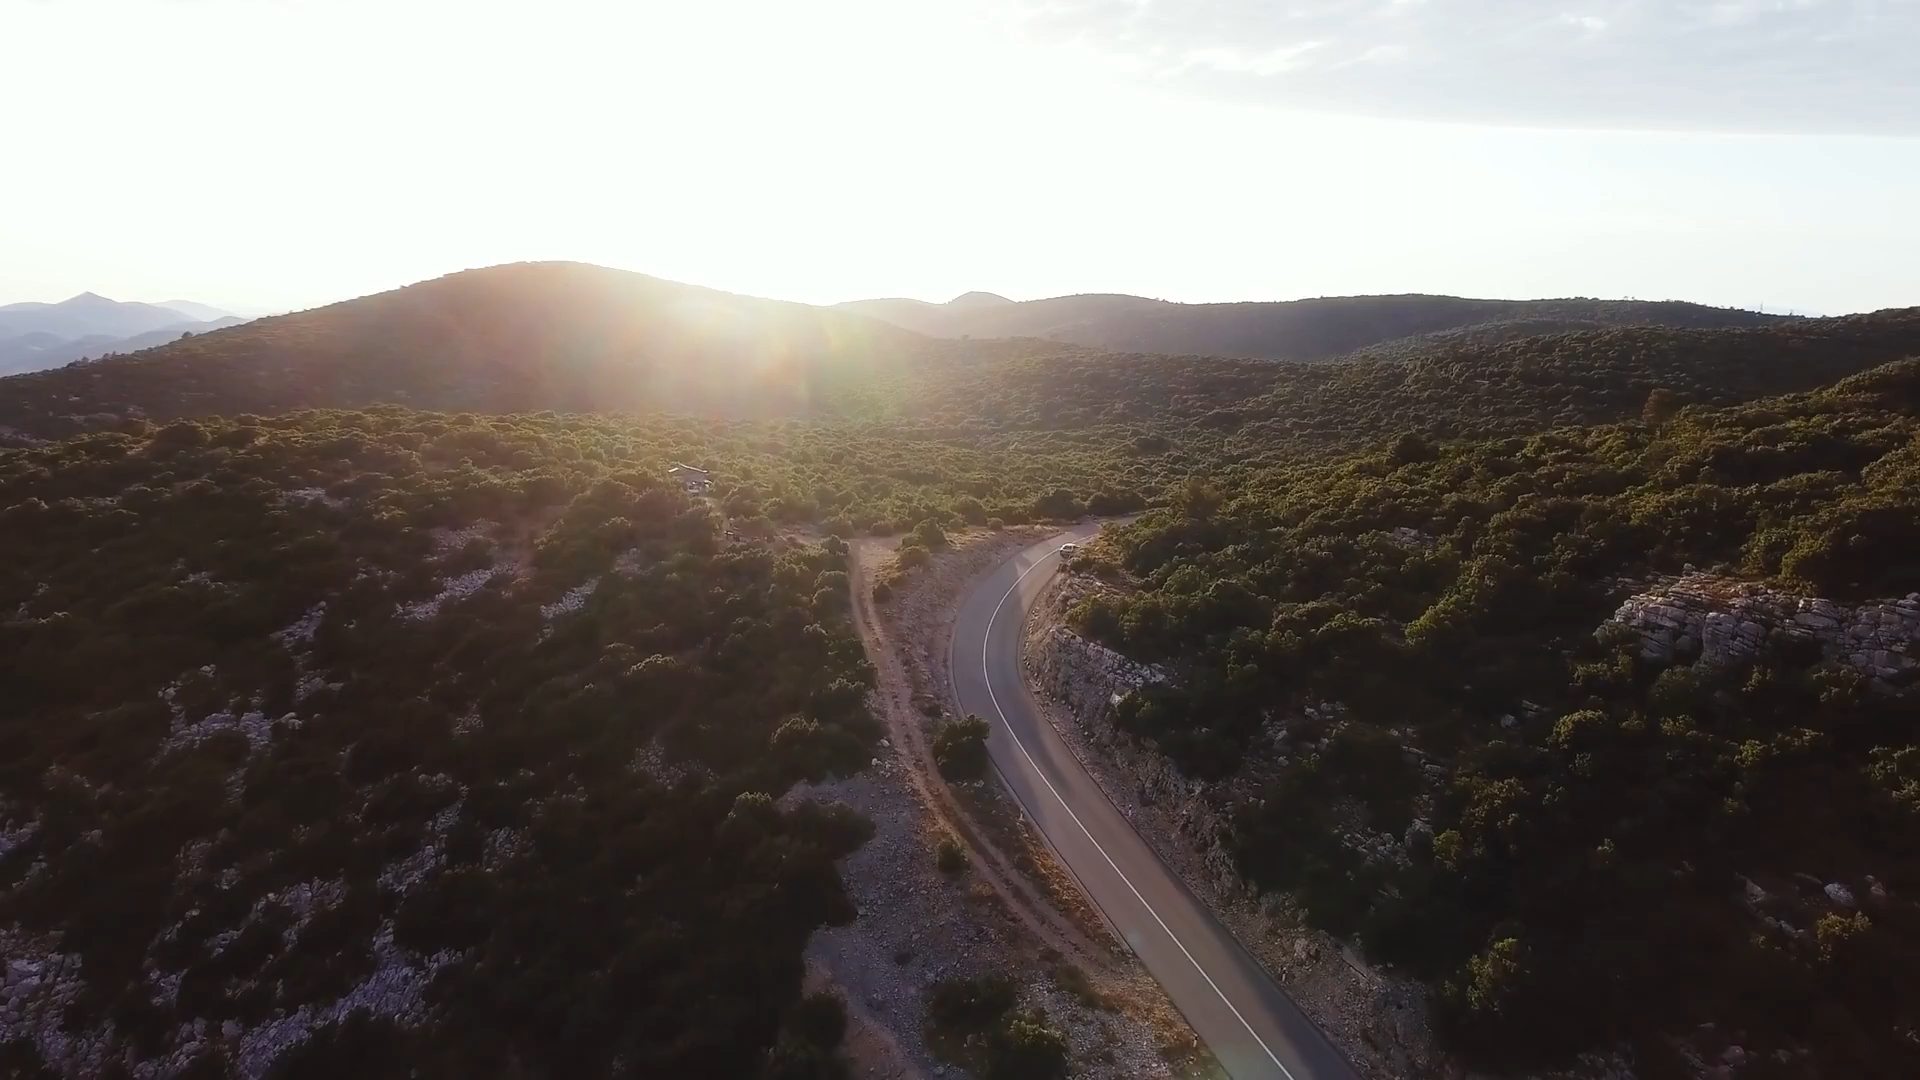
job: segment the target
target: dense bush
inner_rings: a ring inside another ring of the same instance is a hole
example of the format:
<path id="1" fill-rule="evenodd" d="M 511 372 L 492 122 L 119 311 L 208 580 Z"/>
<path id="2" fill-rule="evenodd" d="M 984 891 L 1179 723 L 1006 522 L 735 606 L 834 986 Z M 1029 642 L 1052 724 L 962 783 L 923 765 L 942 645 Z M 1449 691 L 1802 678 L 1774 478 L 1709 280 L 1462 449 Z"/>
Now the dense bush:
<path id="1" fill-rule="evenodd" d="M 31 1019 L 54 1037 L 6 1046 L 10 1071 L 97 1075 L 100 1052 L 222 1075 L 228 1050 L 194 1030 L 278 1031 L 261 1061 L 285 1074 L 489 1075 L 510 1059 L 533 1075 L 749 1075 L 769 1064 L 783 1014 L 800 996 L 803 946 L 814 928 L 852 918 L 834 863 L 864 841 L 871 827 L 845 807 L 773 802 L 797 779 L 849 774 L 868 761 L 879 730 L 863 703 L 873 675 L 844 616 L 845 546 L 726 545 L 712 507 L 664 481 L 663 464 L 606 428 L 548 418 L 498 421 L 391 411 L 170 424 L 0 454 L 0 915 L 12 961 L 76 965 L 73 984 Z M 834 1075 L 822 1009 L 802 1003 L 782 1075 Z"/>
<path id="2" fill-rule="evenodd" d="M 989 1030 L 1014 1008 L 1018 997 L 1017 988 L 1005 976 L 991 975 L 975 979 L 961 978 L 942 979 L 934 983 L 927 998 L 927 1018 L 930 1025 L 948 1032 L 970 1034 Z"/>
<path id="3" fill-rule="evenodd" d="M 930 1042 L 942 1056 L 967 1064 L 988 1080 L 1061 1080 L 1068 1075 L 1070 1061 L 1066 1039 L 1040 1012 L 1018 1010 L 1018 989 L 1005 976 L 991 975 L 979 978 L 946 978 L 934 983 L 927 997 L 926 1020 Z"/>
<path id="4" fill-rule="evenodd" d="M 941 873 L 949 875 L 958 875 L 966 869 L 969 860 L 965 847 L 958 839 L 950 835 L 945 835 L 939 840 L 936 850 L 936 867 Z"/>
<path id="5" fill-rule="evenodd" d="M 935 731 L 932 747 L 936 763 L 942 775 L 952 781 L 971 781 L 983 779 L 990 763 L 987 745 L 990 728 L 986 720 L 970 714 L 964 718 L 943 723 Z"/>
<path id="6" fill-rule="evenodd" d="M 1432 983 L 1453 1044 L 1491 1065 L 1534 1068 L 1566 1063 L 1578 1051 L 1623 1048 L 1652 1076 L 1679 1069 L 1676 1044 L 1707 1023 L 1792 1075 L 1915 1075 L 1920 1056 L 1904 1033 L 1919 1015 L 1920 829 L 1905 761 L 1920 760 L 1920 705 L 1867 688 L 1863 676 L 1812 651 L 1777 648 L 1743 668 L 1667 667 L 1641 658 L 1637 638 L 1596 632 L 1628 592 L 1691 566 L 1852 601 L 1920 591 L 1914 528 L 1920 512 L 1920 360 L 1881 367 L 1817 393 L 1627 424 L 1460 445 L 1395 444 L 1340 465 L 1266 473 L 1222 505 L 1189 495 L 1118 534 L 1115 545 L 1138 590 L 1096 597 L 1073 613 L 1083 630 L 1142 658 L 1172 663 L 1181 679 L 1123 699 L 1115 722 L 1152 738 L 1194 775 L 1243 778 L 1246 755 L 1261 754 L 1260 780 L 1235 805 L 1229 845 L 1253 882 L 1293 894 L 1311 920 Z M 1852 911 L 1811 883 L 1839 882 L 1863 898 L 1878 881 L 1886 896 Z M 1385 833 L 1405 858 L 1366 854 L 1359 843 Z"/>

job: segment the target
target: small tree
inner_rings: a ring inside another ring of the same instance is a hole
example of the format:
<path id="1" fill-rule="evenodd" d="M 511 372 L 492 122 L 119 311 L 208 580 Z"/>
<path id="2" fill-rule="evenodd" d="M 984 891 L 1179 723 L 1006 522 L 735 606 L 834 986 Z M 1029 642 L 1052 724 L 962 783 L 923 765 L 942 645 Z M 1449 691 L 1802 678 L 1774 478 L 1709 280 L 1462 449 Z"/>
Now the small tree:
<path id="1" fill-rule="evenodd" d="M 1186 481 L 1177 497 L 1177 505 L 1190 520 L 1205 521 L 1223 504 L 1224 498 L 1216 488 L 1202 477 L 1193 476 Z"/>
<path id="2" fill-rule="evenodd" d="M 942 1031 L 960 1035 L 984 1032 L 993 1029 L 1013 1008 L 1017 999 L 1017 987 L 1005 975 L 992 974 L 978 978 L 948 977 L 933 984 L 927 999 L 926 1010 L 929 1024 Z"/>
<path id="3" fill-rule="evenodd" d="M 1399 435 L 1389 449 L 1387 459 L 1389 466 L 1397 468 L 1405 465 L 1430 461 L 1438 457 L 1438 450 L 1431 441 L 1419 433 L 1409 431 Z"/>
<path id="4" fill-rule="evenodd" d="M 942 725 L 934 735 L 933 750 L 937 766 L 942 775 L 952 781 L 968 781 L 981 779 L 985 776 L 989 760 L 987 743 L 990 727 L 985 720 L 969 713 L 965 718 Z"/>
<path id="5" fill-rule="evenodd" d="M 943 529 L 937 522 L 931 519 L 927 519 L 920 522 L 915 528 L 913 536 L 920 541 L 921 545 L 930 550 L 937 550 L 946 546 L 948 541 Z"/>
<path id="6" fill-rule="evenodd" d="M 1015 1015 L 995 1036 L 987 1073 L 989 1080 L 1062 1080 L 1069 1075 L 1069 1046 L 1063 1033 L 1046 1023 L 1043 1014 Z"/>
<path id="7" fill-rule="evenodd" d="M 1650 391 L 1643 407 L 1642 418 L 1649 426 L 1663 427 L 1677 414 L 1681 406 L 1679 399 L 1671 390 L 1664 387 L 1657 387 Z"/>
<path id="8" fill-rule="evenodd" d="M 1071 520 L 1081 517 L 1085 512 L 1085 506 L 1073 491 L 1063 488 L 1059 488 L 1035 499 L 1032 508 L 1034 515 L 1043 519 Z"/>
<path id="9" fill-rule="evenodd" d="M 936 851 L 936 867 L 942 874 L 956 875 L 964 871 L 968 863 L 966 848 L 952 835 L 945 835 L 939 841 Z"/>
<path id="10" fill-rule="evenodd" d="M 986 521 L 987 517 L 986 508 L 978 498 L 971 496 L 963 496 L 954 501 L 953 509 L 962 519 L 970 524 L 979 525 Z"/>

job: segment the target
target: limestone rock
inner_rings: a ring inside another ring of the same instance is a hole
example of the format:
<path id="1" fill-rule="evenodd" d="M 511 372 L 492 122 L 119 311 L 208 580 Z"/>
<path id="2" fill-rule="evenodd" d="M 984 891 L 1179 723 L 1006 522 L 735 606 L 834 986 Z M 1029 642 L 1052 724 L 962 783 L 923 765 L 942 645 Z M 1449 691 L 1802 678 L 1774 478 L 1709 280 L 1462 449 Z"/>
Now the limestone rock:
<path id="1" fill-rule="evenodd" d="M 1884 693 L 1896 693 L 1920 679 L 1920 664 L 1914 658 L 1920 647 L 1920 602 L 1912 598 L 1871 602 L 1853 608 L 1826 598 L 1798 596 L 1757 584 L 1697 572 L 1660 582 L 1627 599 L 1609 621 L 1634 631 L 1640 637 L 1642 658 L 1663 663 L 1690 657 L 1707 666 L 1733 666 L 1752 661 L 1772 641 L 1815 644 L 1825 659 L 1854 667 Z"/>

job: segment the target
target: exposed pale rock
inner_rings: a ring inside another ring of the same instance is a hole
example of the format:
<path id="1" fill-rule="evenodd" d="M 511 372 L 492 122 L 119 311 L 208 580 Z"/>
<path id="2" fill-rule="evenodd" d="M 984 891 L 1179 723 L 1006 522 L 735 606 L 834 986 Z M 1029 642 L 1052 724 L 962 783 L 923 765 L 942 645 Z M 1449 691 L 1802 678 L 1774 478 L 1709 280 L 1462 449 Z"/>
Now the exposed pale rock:
<path id="1" fill-rule="evenodd" d="M 542 619 L 549 622 L 560 615 L 578 611 L 585 606 L 586 600 L 594 593 L 601 581 L 600 576 L 594 576 L 580 585 L 568 590 L 558 601 L 541 606 Z"/>
<path id="2" fill-rule="evenodd" d="M 396 614 L 411 620 L 422 621 L 436 617 L 442 605 L 449 601 L 466 597 L 480 590 L 494 577 L 503 571 L 497 567 L 483 567 L 443 581 L 442 592 L 430 599 L 396 606 Z"/>
<path id="3" fill-rule="evenodd" d="M 1909 600 L 1870 602 L 1853 608 L 1826 598 L 1797 596 L 1756 584 L 1703 574 L 1691 574 L 1656 585 L 1626 600 L 1610 621 L 1627 627 L 1640 635 L 1642 657 L 1659 663 L 1691 658 L 1709 666 L 1731 666 L 1752 661 L 1772 642 L 1814 644 L 1827 660 L 1845 663 L 1873 679 L 1875 688 L 1892 693 L 1920 677 L 1920 665 L 1911 656 L 1920 640 L 1920 603 Z"/>

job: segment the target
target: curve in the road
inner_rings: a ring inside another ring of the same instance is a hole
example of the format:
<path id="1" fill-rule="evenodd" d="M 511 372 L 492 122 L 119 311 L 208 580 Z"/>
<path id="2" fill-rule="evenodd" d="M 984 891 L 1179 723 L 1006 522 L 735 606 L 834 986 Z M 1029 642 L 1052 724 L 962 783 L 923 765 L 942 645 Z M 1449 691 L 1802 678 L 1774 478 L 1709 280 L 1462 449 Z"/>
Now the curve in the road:
<path id="1" fill-rule="evenodd" d="M 1353 1080 L 1358 1074 L 1315 1026 L 1149 848 L 1039 712 L 1021 673 L 1019 656 L 1026 615 L 1046 582 L 1039 570 L 1055 568 L 1060 544 L 1092 534 L 1098 526 L 1083 526 L 1022 551 L 981 583 L 963 602 L 955 624 L 950 666 L 961 708 L 996 720 L 988 745 L 998 771 L 1060 858 L 1235 1080 Z"/>

